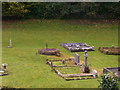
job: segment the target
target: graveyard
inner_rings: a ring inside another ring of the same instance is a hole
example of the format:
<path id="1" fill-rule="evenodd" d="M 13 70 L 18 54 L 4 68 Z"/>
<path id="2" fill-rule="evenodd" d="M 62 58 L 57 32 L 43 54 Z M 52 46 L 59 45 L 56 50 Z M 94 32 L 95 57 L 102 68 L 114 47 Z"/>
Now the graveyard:
<path id="1" fill-rule="evenodd" d="M 99 47 L 111 47 L 112 45 L 117 46 L 118 46 L 118 23 L 114 21 L 115 22 L 109 21 L 107 21 L 112 23 L 108 23 L 105 21 L 90 21 L 82 23 L 77 20 L 40 20 L 30 19 L 32 20 L 14 21 L 3 21 L 2 40 L 2 63 L 4 64 L 8 64 L 7 67 L 7 73 L 8 75 L 1 76 L 0 79 L 2 76 L 2 84 L 3 86 L 13 88 L 11 87 L 18 88 L 98 88 L 99 84 L 98 80 L 99 80 L 101 75 L 102 75 L 104 67 L 108 68 L 117 67 L 118 67 L 118 55 L 108 55 L 104 54 L 99 51 Z M 81 47 L 77 45 L 73 45 L 72 48 L 75 47 L 73 48 L 79 47 L 79 49 L 77 52 L 76 50 L 72 52 L 61 46 L 61 44 L 65 44 L 67 43 L 80 43 L 85 44 L 81 49 Z M 87 53 L 88 55 L 86 59 L 85 55 L 85 50 L 90 48 L 90 52 L 89 49 Z M 85 66 L 89 66 L 87 71 L 83 68 L 88 68 Z M 98 75 L 95 75 L 95 71 L 93 70 L 96 70 Z M 47 45 L 46 43 L 47 40 Z M 84 50 L 82 49 L 85 48 Z M 55 53 L 57 52 L 58 54 Z"/>

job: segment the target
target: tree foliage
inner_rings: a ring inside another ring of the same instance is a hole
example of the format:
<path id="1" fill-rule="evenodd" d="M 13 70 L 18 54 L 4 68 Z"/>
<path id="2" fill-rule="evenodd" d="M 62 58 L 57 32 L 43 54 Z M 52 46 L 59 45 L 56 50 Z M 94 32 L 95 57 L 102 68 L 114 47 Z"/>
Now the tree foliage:
<path id="1" fill-rule="evenodd" d="M 99 88 L 102 90 L 119 90 L 118 85 L 118 78 L 112 73 L 108 73 L 110 74 L 105 74 L 103 75 L 101 80 L 100 81 L 99 80 L 100 84 Z"/>
<path id="2" fill-rule="evenodd" d="M 100 3 L 98 2 L 67 2 L 36 2 L 3 2 L 2 5 L 3 17 L 15 17 L 26 18 L 30 18 L 47 19 L 66 18 L 64 19 L 69 18 L 67 19 L 75 18 L 73 19 L 80 18 L 110 18 L 115 19 L 119 18 L 120 14 L 119 9 L 120 11 L 120 7 L 119 3 L 115 2 Z"/>
<path id="3" fill-rule="evenodd" d="M 29 10 L 25 7 L 27 7 L 26 4 L 22 3 L 14 2 L 4 3 L 6 2 L 2 3 L 2 8 L 3 6 L 2 12 L 3 16 L 15 16 L 22 17 L 26 14 L 24 13 L 28 13 Z"/>

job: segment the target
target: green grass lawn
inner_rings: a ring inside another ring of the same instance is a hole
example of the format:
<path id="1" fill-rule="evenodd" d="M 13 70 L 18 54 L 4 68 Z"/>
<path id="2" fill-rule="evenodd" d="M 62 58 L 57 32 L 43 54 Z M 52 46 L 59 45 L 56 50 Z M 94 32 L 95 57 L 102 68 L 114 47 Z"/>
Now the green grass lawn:
<path id="1" fill-rule="evenodd" d="M 113 45 L 118 46 L 118 25 L 114 23 L 110 24 L 104 23 L 90 23 L 92 24 L 85 23 L 75 23 L 71 20 L 28 20 L 24 21 L 18 21 L 10 22 L 12 21 L 3 22 L 2 37 L 2 63 L 8 63 L 8 67 L 9 75 L 7 76 L 3 76 L 2 78 L 2 82 L 3 86 L 5 86 L 17 88 L 97 88 L 99 84 L 98 79 L 78 80 L 70 81 L 66 81 L 53 72 L 50 67 L 46 63 L 46 59 L 49 58 L 55 59 L 56 58 L 49 57 L 42 55 L 36 55 L 37 49 L 45 48 L 45 43 L 47 39 L 48 41 L 48 47 L 51 48 L 55 48 L 60 49 L 61 52 L 65 54 L 70 56 L 74 56 L 74 53 L 72 53 L 68 51 L 64 48 L 59 45 L 62 43 L 79 42 L 86 43 L 92 46 L 95 46 L 95 51 L 88 52 L 89 56 L 88 61 L 91 67 L 102 70 L 105 67 L 117 67 L 118 65 L 118 56 L 116 55 L 105 55 L 101 53 L 98 51 L 98 47 L 105 46 L 111 46 Z M 10 39 L 12 39 L 13 43 L 13 48 L 7 48 Z M 85 59 L 82 52 L 77 53 L 80 55 L 81 60 Z"/>

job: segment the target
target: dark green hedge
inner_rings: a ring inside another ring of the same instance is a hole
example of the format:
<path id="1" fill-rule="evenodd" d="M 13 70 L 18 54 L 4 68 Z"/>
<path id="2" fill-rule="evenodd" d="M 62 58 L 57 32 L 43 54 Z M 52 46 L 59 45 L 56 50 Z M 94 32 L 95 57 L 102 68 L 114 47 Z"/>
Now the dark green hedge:
<path id="1" fill-rule="evenodd" d="M 118 19 L 120 15 L 120 6 L 118 2 L 86 2 L 53 2 L 55 3 L 51 2 L 3 2 L 2 5 L 2 14 L 3 18 L 13 18 L 25 19 L 29 18 L 44 19 L 73 19 L 90 18 L 103 18 L 114 19 Z"/>

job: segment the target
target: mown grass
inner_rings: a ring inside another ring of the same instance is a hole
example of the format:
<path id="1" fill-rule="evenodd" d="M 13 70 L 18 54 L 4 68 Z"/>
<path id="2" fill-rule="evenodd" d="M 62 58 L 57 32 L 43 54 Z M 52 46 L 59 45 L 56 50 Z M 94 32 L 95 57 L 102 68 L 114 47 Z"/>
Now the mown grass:
<path id="1" fill-rule="evenodd" d="M 45 48 L 45 44 L 47 40 L 48 42 L 48 47 L 51 48 L 55 48 L 60 49 L 61 52 L 70 56 L 74 56 L 74 53 L 72 53 L 60 46 L 61 43 L 80 42 L 86 43 L 92 46 L 95 46 L 95 51 L 89 52 L 88 51 L 89 56 L 88 61 L 91 67 L 102 70 L 105 67 L 116 67 L 118 64 L 118 56 L 116 55 L 105 55 L 101 53 L 98 51 L 98 47 L 107 46 L 111 46 L 113 45 L 118 46 L 118 25 L 113 23 L 114 24 L 100 23 L 94 23 L 89 24 L 85 23 L 72 23 L 72 20 L 68 22 L 69 21 L 63 20 L 29 20 L 25 21 L 18 21 L 10 22 L 12 21 L 7 22 L 3 22 L 3 26 L 2 35 L 3 35 L 2 42 L 2 63 L 8 63 L 8 67 L 9 75 L 7 76 L 3 76 L 2 84 L 5 86 L 17 88 L 97 88 L 99 84 L 97 80 L 99 79 L 80 80 L 72 81 L 66 81 L 53 72 L 50 67 L 46 64 L 46 60 L 47 58 L 52 59 L 50 58 L 54 59 L 56 58 L 49 57 L 42 55 L 36 55 L 37 49 Z M 7 48 L 10 39 L 12 39 L 13 43 L 13 48 Z M 79 52 L 79 54 L 82 61 L 84 59 L 83 54 L 83 52 Z"/>

